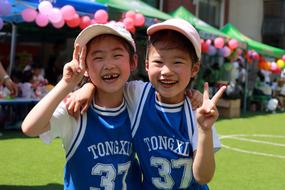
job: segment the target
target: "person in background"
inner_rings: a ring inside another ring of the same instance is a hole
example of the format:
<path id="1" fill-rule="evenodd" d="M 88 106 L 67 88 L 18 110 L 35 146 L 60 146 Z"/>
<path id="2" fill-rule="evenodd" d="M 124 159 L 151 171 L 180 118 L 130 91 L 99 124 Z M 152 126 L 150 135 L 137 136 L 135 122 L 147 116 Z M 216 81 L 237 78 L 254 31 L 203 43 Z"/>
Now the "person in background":
<path id="1" fill-rule="evenodd" d="M 5 86 L 9 89 L 10 93 L 10 96 L 14 97 L 17 96 L 18 92 L 18 86 L 12 81 L 10 77 L 7 73 L 3 67 L 1 61 L 0 63 L 0 84 L 1 84 Z"/>

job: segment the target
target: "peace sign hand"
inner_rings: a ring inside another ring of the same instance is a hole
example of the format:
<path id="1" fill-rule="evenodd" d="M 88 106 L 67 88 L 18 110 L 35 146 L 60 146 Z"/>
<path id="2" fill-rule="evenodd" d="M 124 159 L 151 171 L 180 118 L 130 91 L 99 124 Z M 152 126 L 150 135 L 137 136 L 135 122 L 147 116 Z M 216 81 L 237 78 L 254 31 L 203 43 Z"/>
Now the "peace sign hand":
<path id="1" fill-rule="evenodd" d="M 82 80 L 85 70 L 85 65 L 86 51 L 86 47 L 83 47 L 80 52 L 80 47 L 77 43 L 73 52 L 73 59 L 69 63 L 65 64 L 63 72 L 63 79 L 66 83 L 71 84 L 75 86 Z"/>
<path id="2" fill-rule="evenodd" d="M 218 101 L 221 97 L 226 88 L 226 86 L 221 87 L 218 91 L 213 97 L 212 99 L 209 99 L 209 90 L 208 83 L 205 83 L 204 85 L 203 102 L 202 106 L 197 109 L 197 120 L 199 125 L 202 129 L 203 130 L 210 130 L 214 123 L 217 119 L 219 115 L 216 105 Z"/>

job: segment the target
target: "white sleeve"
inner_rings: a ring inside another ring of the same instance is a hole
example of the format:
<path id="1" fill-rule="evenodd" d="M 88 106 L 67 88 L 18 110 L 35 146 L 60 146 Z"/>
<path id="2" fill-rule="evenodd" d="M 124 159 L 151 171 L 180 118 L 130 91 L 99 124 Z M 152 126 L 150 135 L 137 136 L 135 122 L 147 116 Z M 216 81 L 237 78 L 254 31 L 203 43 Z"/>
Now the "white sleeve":
<path id="1" fill-rule="evenodd" d="M 50 130 L 40 135 L 41 140 L 45 143 L 51 143 L 55 138 L 59 137 L 62 139 L 65 150 L 69 147 L 73 137 L 75 131 L 78 125 L 76 120 L 68 114 L 65 104 L 61 102 L 54 112 L 52 117 L 50 121 Z"/>
<path id="2" fill-rule="evenodd" d="M 217 152 L 221 147 L 220 139 L 216 131 L 215 126 L 214 124 L 212 127 L 212 131 L 213 145 L 214 151 Z M 196 151 L 197 150 L 198 136 L 198 128 L 197 128 L 198 126 L 196 116 L 196 112 L 194 112 L 194 113 L 196 124 L 194 127 L 194 132 L 192 137 L 192 141 L 191 142 L 193 147 L 193 151 Z"/>
<path id="3" fill-rule="evenodd" d="M 144 83 L 146 82 L 135 80 L 137 81 L 133 81 L 127 82 L 124 88 L 124 97 L 126 101 L 128 107 L 128 111 L 131 122 L 132 121 L 134 117 L 136 111 L 139 104 L 139 101 L 142 95 L 144 88 L 147 83 Z"/>

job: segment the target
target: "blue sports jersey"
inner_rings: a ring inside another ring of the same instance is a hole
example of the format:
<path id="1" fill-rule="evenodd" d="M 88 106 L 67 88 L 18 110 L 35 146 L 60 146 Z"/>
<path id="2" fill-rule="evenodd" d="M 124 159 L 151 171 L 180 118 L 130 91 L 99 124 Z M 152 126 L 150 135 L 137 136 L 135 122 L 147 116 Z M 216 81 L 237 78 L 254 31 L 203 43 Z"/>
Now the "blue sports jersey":
<path id="1" fill-rule="evenodd" d="M 92 106 L 89 108 L 87 113 L 81 116 L 78 129 L 70 148 L 66 155 L 67 162 L 66 163 L 64 177 L 64 189 L 69 190 L 104 190 L 141 189 L 141 173 L 138 163 L 135 158 L 133 148 L 130 126 L 130 122 L 127 110 L 125 104 L 122 104 L 118 109 L 100 110 L 101 108 Z"/>
<path id="2" fill-rule="evenodd" d="M 135 115 L 134 123 L 132 125 L 132 133 L 136 150 L 138 155 L 143 174 L 143 189 L 147 190 L 158 189 L 208 189 L 207 185 L 200 185 L 194 181 L 192 172 L 193 154 L 192 138 L 196 128 L 195 117 L 192 111 L 189 99 L 185 97 L 185 101 L 178 104 L 172 105 L 160 103 L 156 98 L 156 92 L 149 82 L 148 84 L 146 84 L 137 109 Z"/>

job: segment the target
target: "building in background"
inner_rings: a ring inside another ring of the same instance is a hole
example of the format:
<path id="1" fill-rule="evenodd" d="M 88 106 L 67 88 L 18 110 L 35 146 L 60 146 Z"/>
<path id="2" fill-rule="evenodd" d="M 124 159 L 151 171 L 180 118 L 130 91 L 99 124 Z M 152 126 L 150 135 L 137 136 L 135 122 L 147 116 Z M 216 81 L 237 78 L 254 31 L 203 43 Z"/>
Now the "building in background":
<path id="1" fill-rule="evenodd" d="M 143 0 L 147 3 L 167 13 L 171 12 L 181 6 L 183 6 L 200 19 L 217 28 L 220 28 L 229 22 L 235 26 L 245 35 L 253 39 L 275 47 L 285 49 L 285 11 L 285 1 L 283 0 L 209 0 Z"/>

